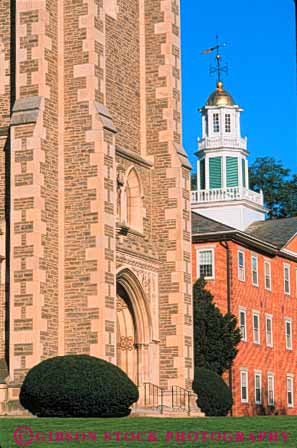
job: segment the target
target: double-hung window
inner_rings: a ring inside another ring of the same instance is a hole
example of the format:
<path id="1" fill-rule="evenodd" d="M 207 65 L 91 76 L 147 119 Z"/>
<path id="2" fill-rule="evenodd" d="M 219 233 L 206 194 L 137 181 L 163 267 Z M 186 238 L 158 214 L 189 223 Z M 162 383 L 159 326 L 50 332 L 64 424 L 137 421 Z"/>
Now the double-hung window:
<path id="1" fill-rule="evenodd" d="M 260 344 L 260 316 L 258 312 L 253 312 L 253 342 L 256 344 Z"/>
<path id="2" fill-rule="evenodd" d="M 241 281 L 245 281 L 245 254 L 242 250 L 238 250 L 238 279 Z"/>
<path id="3" fill-rule="evenodd" d="M 287 403 L 290 408 L 294 407 L 294 400 L 293 383 L 293 376 L 292 374 L 288 374 L 287 377 Z"/>
<path id="4" fill-rule="evenodd" d="M 267 396 L 269 406 L 274 406 L 274 374 L 272 373 L 268 373 L 267 380 L 267 392 L 268 398 Z"/>
<path id="5" fill-rule="evenodd" d="M 240 329 L 242 337 L 242 341 L 247 341 L 247 331 L 246 314 L 246 310 L 244 309 L 240 309 L 239 312 L 239 317 Z"/>
<path id="6" fill-rule="evenodd" d="M 225 114 L 225 131 L 226 133 L 230 133 L 231 131 L 231 114 Z"/>
<path id="7" fill-rule="evenodd" d="M 254 286 L 258 286 L 258 257 L 256 256 L 252 256 L 251 260 L 252 272 L 252 283 Z"/>
<path id="8" fill-rule="evenodd" d="M 261 382 L 262 384 L 261 377 L 261 372 L 257 372 L 256 370 L 255 375 L 255 403 L 257 404 L 261 404 L 262 402 L 262 389 Z"/>
<path id="9" fill-rule="evenodd" d="M 290 265 L 288 264 L 284 264 L 284 290 L 285 294 L 290 295 Z"/>
<path id="10" fill-rule="evenodd" d="M 240 372 L 241 390 L 241 402 L 246 403 L 248 403 L 248 371 L 245 369 L 241 369 Z"/>
<path id="11" fill-rule="evenodd" d="M 264 279 L 265 289 L 270 291 L 271 289 L 271 265 L 270 261 L 265 260 L 264 263 Z"/>
<path id="12" fill-rule="evenodd" d="M 202 277 L 202 276 L 207 279 L 213 279 L 215 275 L 214 274 L 215 270 L 214 269 L 214 249 L 200 249 L 197 253 L 197 260 L 198 270 L 197 275 L 198 277 Z"/>
<path id="13" fill-rule="evenodd" d="M 220 129 L 219 120 L 219 115 L 218 113 L 214 113 L 213 116 L 213 131 L 214 133 L 218 133 Z"/>
<path id="14" fill-rule="evenodd" d="M 273 347 L 273 338 L 272 321 L 272 316 L 270 315 L 266 315 L 266 324 L 265 322 L 266 328 L 266 345 L 269 347 Z"/>
<path id="15" fill-rule="evenodd" d="M 286 349 L 288 350 L 292 350 L 292 320 L 290 319 L 286 319 L 285 322 L 285 329 L 286 345 Z"/>

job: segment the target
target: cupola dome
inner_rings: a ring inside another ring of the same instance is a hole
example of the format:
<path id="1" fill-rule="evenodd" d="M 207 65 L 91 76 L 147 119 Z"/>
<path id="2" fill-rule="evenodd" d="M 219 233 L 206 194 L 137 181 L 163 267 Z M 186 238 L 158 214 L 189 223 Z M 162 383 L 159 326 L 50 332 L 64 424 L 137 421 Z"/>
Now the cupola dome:
<path id="1" fill-rule="evenodd" d="M 226 91 L 223 88 L 223 84 L 220 80 L 217 84 L 217 88 L 216 89 L 209 97 L 207 101 L 206 106 L 234 106 L 235 104 L 233 97 Z"/>

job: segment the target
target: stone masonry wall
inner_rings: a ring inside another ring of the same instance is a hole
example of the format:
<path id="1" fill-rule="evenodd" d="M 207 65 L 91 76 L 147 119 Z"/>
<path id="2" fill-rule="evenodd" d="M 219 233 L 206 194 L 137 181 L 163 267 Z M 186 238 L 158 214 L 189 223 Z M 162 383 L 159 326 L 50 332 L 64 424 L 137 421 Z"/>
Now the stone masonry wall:
<path id="1" fill-rule="evenodd" d="M 11 285 L 10 292 L 11 296 L 10 325 L 11 330 L 10 347 L 10 369 L 11 379 L 16 383 L 20 382 L 28 369 L 43 359 L 58 353 L 58 226 L 58 214 L 57 187 L 58 183 L 57 68 L 57 1 L 40 1 L 18 1 L 16 15 L 16 97 L 11 124 L 11 201 L 12 205 L 11 240 L 11 260 L 10 273 Z"/>
<path id="2" fill-rule="evenodd" d="M 160 330 L 161 348 L 160 354 L 161 386 L 166 387 L 177 384 L 190 389 L 193 374 L 192 365 L 192 322 L 190 257 L 191 252 L 190 239 L 191 235 L 189 209 L 189 171 L 183 168 L 177 152 L 181 142 L 180 111 L 180 63 L 179 2 L 168 0 L 150 0 L 145 2 L 146 81 L 146 99 L 147 153 L 155 162 L 152 176 L 153 230 L 154 239 L 158 246 L 161 265 L 160 272 Z"/>
<path id="3" fill-rule="evenodd" d="M 1 250 L 0 255 L 5 256 L 5 240 L 6 236 L 5 221 L 5 193 L 6 183 L 5 166 L 6 154 L 5 149 L 8 144 L 8 129 L 10 118 L 10 59 L 11 41 L 10 28 L 10 0 L 4 0 L 1 2 L 0 15 L 0 220 L 1 224 L 0 228 L 3 233 L 1 237 Z M 0 361 L 4 361 L 5 353 L 5 272 L 6 267 L 5 262 L 2 262 L 1 269 L 0 292 Z"/>

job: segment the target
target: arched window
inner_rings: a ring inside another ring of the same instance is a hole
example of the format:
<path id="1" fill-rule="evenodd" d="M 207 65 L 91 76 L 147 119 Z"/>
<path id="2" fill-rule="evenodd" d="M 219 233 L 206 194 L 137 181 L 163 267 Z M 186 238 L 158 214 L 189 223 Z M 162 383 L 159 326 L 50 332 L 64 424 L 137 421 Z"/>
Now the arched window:
<path id="1" fill-rule="evenodd" d="M 129 171 L 126 181 L 125 191 L 126 195 L 126 221 L 128 226 L 140 232 L 144 231 L 143 230 L 143 212 L 142 195 L 142 191 L 140 181 L 137 173 L 134 167 Z"/>

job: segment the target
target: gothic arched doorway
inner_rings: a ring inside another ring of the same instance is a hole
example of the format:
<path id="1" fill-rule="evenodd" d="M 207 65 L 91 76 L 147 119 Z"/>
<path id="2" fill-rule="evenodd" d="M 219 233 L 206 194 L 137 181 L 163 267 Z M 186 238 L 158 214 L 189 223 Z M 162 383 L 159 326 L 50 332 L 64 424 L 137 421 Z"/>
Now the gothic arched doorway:
<path id="1" fill-rule="evenodd" d="M 117 364 L 121 369 L 125 371 L 132 381 L 140 387 L 144 382 L 150 381 L 149 352 L 149 346 L 152 339 L 151 335 L 152 329 L 150 313 L 145 299 L 145 295 L 141 285 L 133 272 L 127 268 L 120 270 L 117 276 Z"/>
<path id="2" fill-rule="evenodd" d="M 129 296 L 122 285 L 118 284 L 117 287 L 117 364 L 122 370 L 126 372 L 129 377 L 134 383 L 138 384 L 138 358 L 136 340 L 136 326 L 135 317 Z"/>

